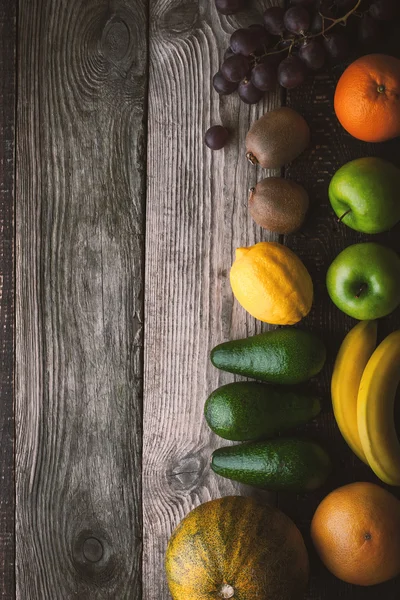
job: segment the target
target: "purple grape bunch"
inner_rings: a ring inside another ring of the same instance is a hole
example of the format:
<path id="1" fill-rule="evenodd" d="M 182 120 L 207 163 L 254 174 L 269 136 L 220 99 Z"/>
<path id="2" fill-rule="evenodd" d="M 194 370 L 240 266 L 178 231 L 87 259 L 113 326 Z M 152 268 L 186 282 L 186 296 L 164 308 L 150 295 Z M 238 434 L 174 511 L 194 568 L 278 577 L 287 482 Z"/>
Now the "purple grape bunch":
<path id="1" fill-rule="evenodd" d="M 278 84 L 286 89 L 292 89 L 301 85 L 310 73 L 320 70 L 326 65 L 341 63 L 350 57 L 355 45 L 357 50 L 366 53 L 376 49 L 388 25 L 400 17 L 400 0 L 292 0 L 286 9 L 278 6 L 269 7 L 264 12 L 262 24 L 258 23 L 246 28 L 240 28 L 233 32 L 220 69 L 214 76 L 213 85 L 218 94 L 227 95 L 236 92 L 245 103 L 252 104 L 259 102 L 265 94 L 276 89 Z M 215 0 L 216 9 L 223 15 L 234 14 L 244 9 L 247 4 L 245 0 Z"/>

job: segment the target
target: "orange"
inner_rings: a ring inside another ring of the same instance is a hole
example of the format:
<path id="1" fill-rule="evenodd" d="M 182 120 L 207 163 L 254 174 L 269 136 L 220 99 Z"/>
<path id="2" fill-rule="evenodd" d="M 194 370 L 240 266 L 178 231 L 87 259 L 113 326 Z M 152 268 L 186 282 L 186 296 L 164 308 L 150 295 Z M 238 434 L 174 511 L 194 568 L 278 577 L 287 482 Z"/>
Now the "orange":
<path id="1" fill-rule="evenodd" d="M 335 490 L 324 499 L 316 510 L 311 526 L 311 534 L 316 549 L 322 561 L 335 576 L 349 583 L 365 586 L 374 585 L 388 580 L 400 574 L 400 502 L 390 493 L 377 485 L 369 483 L 354 483 Z"/>
<path id="2" fill-rule="evenodd" d="M 352 136 L 367 142 L 381 142 L 396 137 L 400 135 L 400 60 L 391 56 L 379 54 L 372 54 L 360 58 L 351 64 L 344 72 L 337 84 L 334 101 L 335 112 L 341 124 Z"/>

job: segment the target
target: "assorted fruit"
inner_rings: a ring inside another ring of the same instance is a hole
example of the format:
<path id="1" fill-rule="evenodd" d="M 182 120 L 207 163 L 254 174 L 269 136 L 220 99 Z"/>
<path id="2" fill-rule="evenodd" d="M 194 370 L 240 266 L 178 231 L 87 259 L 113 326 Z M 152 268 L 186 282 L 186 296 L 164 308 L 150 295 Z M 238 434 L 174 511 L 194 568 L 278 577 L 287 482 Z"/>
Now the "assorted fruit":
<path id="1" fill-rule="evenodd" d="M 318 397 L 292 389 L 286 389 L 254 382 L 243 381 L 226 384 L 214 391 L 206 401 L 204 412 L 207 423 L 214 433 L 225 439 L 236 441 L 256 441 L 261 439 L 270 438 L 304 424 L 316 417 L 321 412 L 321 403 Z"/>
<path id="2" fill-rule="evenodd" d="M 166 571 L 169 587 L 174 600 L 219 600 L 224 599 L 257 600 L 298 600 L 303 597 L 309 579 L 309 563 L 308 554 L 301 533 L 291 519 L 278 509 L 247 497 L 230 496 L 210 501 L 198 506 L 185 517 L 174 531 L 169 541 L 166 553 Z"/>
<path id="3" fill-rule="evenodd" d="M 373 234 L 385 232 L 392 228 L 400 219 L 400 203 L 398 199 L 398 192 L 400 188 L 400 169 L 385 160 L 375 157 L 367 157 L 350 161 L 337 170 L 330 183 L 328 192 L 331 205 L 340 222 L 357 231 L 368 234 Z"/>
<path id="4" fill-rule="evenodd" d="M 208 129 L 205 135 L 205 143 L 210 149 L 215 150 L 219 150 L 223 148 L 226 144 L 229 138 L 229 131 L 224 127 L 220 125 L 214 125 Z"/>
<path id="5" fill-rule="evenodd" d="M 331 470 L 331 461 L 325 450 L 315 442 L 298 438 L 277 438 L 277 439 L 255 442 L 250 442 L 238 445 L 223 447 L 215 450 L 212 456 L 211 468 L 217 474 L 244 484 L 275 491 L 309 492 L 318 488 L 324 484 Z"/>
<path id="6" fill-rule="evenodd" d="M 262 228 L 281 235 L 287 235 L 295 232 L 300 229 L 304 222 L 309 206 L 309 196 L 305 189 L 300 185 L 291 180 L 277 177 L 270 177 L 262 180 L 254 187 L 250 189 L 249 202 L 248 200 L 249 212 L 254 221 Z"/>
<path id="7" fill-rule="evenodd" d="M 206 402 L 204 411 L 207 422 L 212 430 L 223 438 L 236 441 L 248 441 L 244 444 L 217 449 L 212 455 L 211 468 L 217 474 L 230 479 L 265 489 L 304 492 L 313 490 L 324 484 L 331 469 L 331 462 L 325 450 L 316 443 L 299 438 L 284 438 L 268 439 L 306 423 L 317 416 L 321 409 L 320 400 L 314 396 L 286 386 L 308 381 L 322 370 L 326 357 L 326 350 L 322 341 L 312 332 L 291 328 L 283 328 L 270 331 L 245 339 L 226 342 L 215 347 L 211 352 L 211 362 L 219 369 L 272 383 L 280 387 L 250 382 L 239 382 L 228 384 L 214 391 Z"/>
<path id="8" fill-rule="evenodd" d="M 326 349 L 321 339 L 313 332 L 291 327 L 310 313 L 314 298 L 313 282 L 305 265 L 288 247 L 276 242 L 262 242 L 238 249 L 230 273 L 231 290 L 239 304 L 257 320 L 283 327 L 244 339 L 223 342 L 211 350 L 211 362 L 216 368 L 259 381 L 240 381 L 221 386 L 210 394 L 203 410 L 210 429 L 221 438 L 240 443 L 219 448 L 212 453 L 211 468 L 216 475 L 267 490 L 308 493 L 324 485 L 331 471 L 331 460 L 322 446 L 298 433 L 297 429 L 317 417 L 322 409 L 320 399 L 303 388 L 295 388 L 319 374 L 326 361 Z M 350 245 L 339 253 L 327 271 L 326 286 L 333 303 L 346 314 L 360 321 L 345 337 L 336 358 L 331 381 L 332 406 L 337 425 L 349 447 L 386 484 L 400 487 L 400 445 L 394 421 L 395 394 L 400 381 L 400 330 L 392 333 L 377 346 L 378 321 L 400 306 L 400 257 L 393 249 L 371 241 Z M 308 581 L 308 558 L 300 532 L 284 514 L 251 498 L 229 497 L 205 503 L 189 513 L 174 532 L 168 544 L 166 563 L 168 583 L 174 600 L 190 600 L 238 598 L 244 600 L 301 599 Z M 384 33 L 385 23 L 400 15 L 400 3 L 395 0 L 293 0 L 287 10 L 274 6 L 265 11 L 264 24 L 234 31 L 220 71 L 214 77 L 214 88 L 222 95 L 237 90 L 244 102 L 255 103 L 278 83 L 289 89 L 303 82 L 309 70 L 321 69 L 327 61 L 340 62 L 349 54 L 351 43 L 345 32 L 351 30 L 362 47 Z M 345 582 L 368 587 L 400 575 L 400 502 L 382 487 L 369 483 L 354 483 L 332 491 L 320 504 L 311 523 L 311 536 L 318 555 L 329 570 Z M 375 53 L 358 59 L 345 70 L 335 92 L 334 107 L 339 121 L 351 135 L 363 141 L 380 142 L 400 135 L 400 60 Z M 329 187 L 329 200 L 340 224 L 369 235 L 388 231 L 400 221 L 400 170 L 389 162 L 372 156 L 350 161 L 335 172 Z M 269 112 L 253 124 L 246 137 L 246 159 L 263 169 L 278 169 L 297 158 L 310 144 L 310 130 L 302 115 L 285 106 Z M 251 189 L 248 202 L 250 215 L 261 228 L 282 235 L 292 234 L 302 228 L 309 206 L 308 192 L 295 181 L 268 176 Z M 213 151 L 224 147 L 230 134 L 223 126 L 210 127 L 204 141 Z M 246 6 L 245 0 L 214 0 L 221 14 L 233 14 Z"/>
<path id="9" fill-rule="evenodd" d="M 400 379 L 400 330 L 392 333 L 383 340 L 373 353 L 366 366 L 361 379 L 357 404 L 357 418 L 359 433 L 363 449 L 369 464 L 377 476 L 386 483 L 393 486 L 400 486 L 400 445 L 394 422 L 394 408 L 396 392 Z"/>
<path id="10" fill-rule="evenodd" d="M 210 358 L 212 363 L 216 368 L 232 373 L 279 385 L 292 385 L 306 382 L 320 372 L 325 364 L 326 356 L 325 345 L 319 337 L 312 332 L 295 328 L 278 328 L 248 338 L 230 341 L 220 344 L 212 349 Z"/>
<path id="11" fill-rule="evenodd" d="M 323 563 L 338 578 L 349 583 L 362 586 L 369 586 L 382 583 L 400 574 L 400 503 L 391 493 L 372 483 L 354 483 L 335 490 L 322 501 L 314 515 L 311 526 L 311 534 L 314 545 Z"/>
<path id="12" fill-rule="evenodd" d="M 249 213 L 257 224 L 264 229 L 283 235 L 287 235 L 300 229 L 304 222 L 309 205 L 309 199 L 308 194 L 302 186 L 289 179 L 284 179 L 280 177 L 269 177 L 258 182 L 256 186 L 250 189 L 249 204 Z"/>
<path id="13" fill-rule="evenodd" d="M 296 111 L 288 107 L 280 107 L 265 114 L 252 125 L 246 136 L 246 157 L 252 164 L 257 165 L 265 169 L 278 169 L 298 157 L 307 147 L 310 141 L 310 132 L 309 127 L 304 118 Z"/>
<path id="14" fill-rule="evenodd" d="M 358 320 L 366 320 L 377 319 L 388 315 L 400 305 L 400 257 L 393 249 L 371 241 L 348 246 L 333 261 L 328 270 L 326 280 L 327 287 L 330 298 L 338 308 L 346 314 Z"/>
<path id="15" fill-rule="evenodd" d="M 338 426 L 344 438 L 351 449 L 363 462 L 367 462 L 360 438 L 357 419 L 357 403 L 361 379 L 366 366 L 376 346 L 377 340 L 377 321 L 362 321 L 352 328 L 343 341 L 335 361 L 331 383 L 331 395 L 334 415 Z"/>
<path id="16" fill-rule="evenodd" d="M 310 312 L 313 300 L 313 282 L 308 271 L 297 255 L 287 247 L 277 242 L 260 242 L 249 248 L 237 248 L 236 257 L 230 272 L 230 281 L 233 293 L 240 305 L 255 318 L 267 323 L 279 325 L 289 325 L 296 324 Z"/>
<path id="17" fill-rule="evenodd" d="M 400 444 L 397 436 L 394 419 L 394 408 L 396 392 L 400 379 L 400 331 L 395 331 L 385 338 L 376 349 L 377 337 L 377 321 L 360 321 L 347 335 L 342 344 L 335 362 L 331 386 L 332 401 L 335 418 L 342 435 L 355 454 L 368 465 L 382 481 L 389 485 L 400 486 Z"/>
<path id="18" fill-rule="evenodd" d="M 366 142 L 381 142 L 391 139 L 400 135 L 400 60 L 394 57 L 381 54 L 373 54 L 360 58 L 351 64 L 344 72 L 339 81 L 335 91 L 334 106 L 337 117 L 344 128 L 354 137 Z M 400 3 L 395 0 L 399 11 Z"/>
<path id="19" fill-rule="evenodd" d="M 270 7 L 265 10 L 262 23 L 257 23 L 233 32 L 221 66 L 213 79 L 213 85 L 218 94 L 225 95 L 236 91 L 243 102 L 253 104 L 261 100 L 265 94 L 276 89 L 278 84 L 285 89 L 293 89 L 303 84 L 309 74 L 328 66 L 343 62 L 354 52 L 365 54 L 376 48 L 387 33 L 388 28 L 400 15 L 399 0 L 299 0 L 293 0 L 287 9 L 277 6 Z M 217 10 L 223 14 L 233 14 L 247 7 L 245 0 L 215 0 Z M 396 72 L 396 66 L 387 65 L 381 85 L 391 84 L 392 71 Z M 371 77 L 366 76 L 364 82 L 360 71 L 356 71 L 359 80 L 354 86 L 368 85 Z M 379 88 L 375 93 L 384 95 L 386 91 Z M 341 97 L 340 104 L 344 106 L 345 98 Z M 379 65 L 373 64 L 373 68 L 378 71 Z M 354 124 L 358 132 L 360 125 Z M 346 122 L 352 122 L 348 115 Z"/>

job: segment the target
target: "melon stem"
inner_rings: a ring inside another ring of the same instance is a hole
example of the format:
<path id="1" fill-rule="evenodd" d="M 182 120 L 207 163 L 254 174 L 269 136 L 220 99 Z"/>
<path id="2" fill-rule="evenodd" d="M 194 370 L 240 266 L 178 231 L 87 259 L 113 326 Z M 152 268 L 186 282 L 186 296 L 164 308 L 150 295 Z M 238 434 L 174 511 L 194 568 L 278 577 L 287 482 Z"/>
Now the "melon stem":
<path id="1" fill-rule="evenodd" d="M 225 600 L 229 599 L 234 597 L 235 591 L 233 587 L 227 584 L 223 584 L 220 590 L 219 596 Z"/>

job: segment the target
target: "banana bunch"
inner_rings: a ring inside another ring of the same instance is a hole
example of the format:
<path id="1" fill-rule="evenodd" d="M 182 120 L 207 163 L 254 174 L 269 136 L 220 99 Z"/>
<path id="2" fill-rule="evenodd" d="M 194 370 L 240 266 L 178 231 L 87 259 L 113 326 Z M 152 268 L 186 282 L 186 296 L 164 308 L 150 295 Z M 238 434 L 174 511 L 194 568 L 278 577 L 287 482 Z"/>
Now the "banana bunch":
<path id="1" fill-rule="evenodd" d="M 396 432 L 394 420 L 394 405 L 397 387 L 400 380 L 400 331 L 392 332 L 376 349 L 377 335 L 377 321 L 362 321 L 355 326 L 344 339 L 335 363 L 331 386 L 333 409 L 338 426 L 344 438 L 354 453 L 369 466 L 381 480 L 390 485 L 400 486 L 400 445 Z"/>

